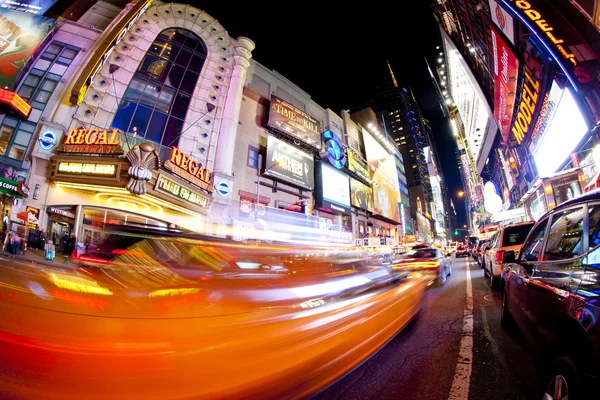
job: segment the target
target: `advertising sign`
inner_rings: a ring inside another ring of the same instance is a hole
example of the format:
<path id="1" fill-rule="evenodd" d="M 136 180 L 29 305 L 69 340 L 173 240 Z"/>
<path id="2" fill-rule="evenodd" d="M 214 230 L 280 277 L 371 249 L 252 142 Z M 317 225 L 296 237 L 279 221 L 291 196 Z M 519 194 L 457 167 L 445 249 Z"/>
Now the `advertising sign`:
<path id="1" fill-rule="evenodd" d="M 497 2 L 493 0 L 489 0 L 490 13 L 493 21 L 502 31 L 507 38 L 514 44 L 515 42 L 514 27 L 514 23 L 513 19 Z"/>
<path id="2" fill-rule="evenodd" d="M 351 205 L 356 207 L 370 211 L 373 211 L 373 191 L 371 187 L 364 184 L 357 180 L 350 178 Z"/>
<path id="3" fill-rule="evenodd" d="M 212 194 L 212 187 L 210 184 L 210 171 L 194 160 L 188 155 L 179 150 L 177 147 L 173 146 L 171 156 L 163 165 L 167 169 L 171 171 L 175 174 Z"/>
<path id="4" fill-rule="evenodd" d="M 279 131 L 301 140 L 306 143 L 318 149 L 322 148 L 321 147 L 320 122 L 291 104 L 275 96 L 271 96 L 271 102 L 267 126 L 271 127 Z"/>
<path id="5" fill-rule="evenodd" d="M 83 163 L 80 162 L 58 162 L 58 172 L 62 174 L 79 175 L 93 176 L 114 177 L 116 176 L 116 165 L 112 164 Z"/>
<path id="6" fill-rule="evenodd" d="M 0 177 L 11 180 L 19 182 L 24 182 L 26 179 L 28 174 L 28 170 L 16 167 L 6 163 L 0 163 Z"/>
<path id="7" fill-rule="evenodd" d="M 20 96 L 16 93 L 5 89 L 0 89 L 0 102 L 9 106 L 25 117 L 29 116 L 31 110 L 31 106 Z"/>
<path id="8" fill-rule="evenodd" d="M 536 122 L 531 135 L 531 143 L 529 148 L 531 153 L 535 154 L 538 147 L 554 115 L 563 93 L 563 89 L 554 81 L 552 84 L 551 88 L 546 94 L 541 106 L 539 116 Z"/>
<path id="9" fill-rule="evenodd" d="M 393 157 L 369 134 L 363 130 L 363 135 L 370 177 L 373 183 L 373 212 L 397 222 L 400 221 L 398 209 L 399 196 L 398 183 L 395 161 Z"/>
<path id="10" fill-rule="evenodd" d="M 21 12 L 42 15 L 52 6 L 58 1 L 56 0 L 0 0 L 0 13 L 4 11 L 1 9 L 10 9 Z"/>
<path id="11" fill-rule="evenodd" d="M 553 182 L 551 184 L 554 194 L 555 202 L 557 206 L 577 196 L 581 195 L 582 191 L 577 174 L 573 176 L 569 176 Z"/>
<path id="12" fill-rule="evenodd" d="M 58 146 L 56 151 L 59 153 L 94 154 L 105 154 L 112 155 L 123 154 L 123 150 L 120 144 L 119 133 L 117 128 L 109 132 L 108 130 L 100 131 L 97 129 L 71 129 L 61 145 Z"/>
<path id="13" fill-rule="evenodd" d="M 535 125 L 543 102 L 542 99 L 546 90 L 546 83 L 549 72 L 549 65 L 530 38 L 521 38 L 521 50 L 525 63 L 523 72 L 524 76 L 520 93 L 520 98 L 517 103 L 515 112 L 517 113 L 511 131 L 518 144 L 519 144 L 529 137 Z"/>
<path id="14" fill-rule="evenodd" d="M 507 142 L 509 137 L 515 102 L 515 94 L 517 91 L 518 71 L 519 65 L 517 58 L 493 27 L 491 30 L 491 35 L 493 48 L 494 62 L 494 68 L 493 72 L 494 80 L 494 116 L 497 122 L 504 142 Z"/>
<path id="15" fill-rule="evenodd" d="M 367 163 L 362 156 L 358 155 L 358 153 L 351 149 L 348 149 L 348 169 L 353 172 L 359 177 L 363 179 L 366 182 L 370 182 L 370 176 Z"/>
<path id="16" fill-rule="evenodd" d="M 310 190 L 314 189 L 314 163 L 313 156 L 270 135 L 267 142 L 267 149 L 266 164 L 268 169 L 264 174 Z"/>
<path id="17" fill-rule="evenodd" d="M 543 41 L 563 70 L 568 76 L 575 89 L 582 90 L 592 79 L 591 75 L 592 69 L 587 67 L 598 67 L 598 60 L 585 41 L 564 17 L 555 10 L 550 4 L 537 0 L 505 0 L 522 21 Z"/>
<path id="18" fill-rule="evenodd" d="M 348 147 L 358 152 L 362 151 L 361 150 L 361 137 L 358 126 L 351 118 L 349 113 L 345 109 L 342 113 L 345 129 Z"/>
<path id="19" fill-rule="evenodd" d="M 26 211 L 28 215 L 27 222 L 27 226 L 32 229 L 37 229 L 39 220 L 40 212 L 38 208 L 27 206 Z"/>
<path id="20" fill-rule="evenodd" d="M 29 193 L 29 189 L 23 182 L 19 182 L 8 179 L 2 178 L 0 176 L 0 192 L 4 193 L 17 198 L 23 198 L 23 197 L 27 198 Z"/>
<path id="21" fill-rule="evenodd" d="M 195 205 L 202 207 L 206 207 L 208 202 L 207 198 L 184 187 L 177 183 L 170 180 L 163 176 L 159 176 L 156 185 L 155 190 L 162 191 L 172 195 L 188 202 Z"/>
<path id="22" fill-rule="evenodd" d="M 343 143 L 338 134 L 328 130 L 323 135 L 323 142 L 322 157 L 328 160 L 330 164 L 339 169 L 343 168 L 346 163 L 346 149 Z"/>
<path id="23" fill-rule="evenodd" d="M 317 194 L 317 206 L 345 213 L 350 212 L 350 194 L 349 179 L 348 175 L 342 173 L 324 163 L 320 163 L 320 189 Z"/>
<path id="24" fill-rule="evenodd" d="M 9 89 L 23 67 L 52 28 L 56 20 L 28 13 L 15 11 L 8 9 L 0 9 L 0 87 Z"/>

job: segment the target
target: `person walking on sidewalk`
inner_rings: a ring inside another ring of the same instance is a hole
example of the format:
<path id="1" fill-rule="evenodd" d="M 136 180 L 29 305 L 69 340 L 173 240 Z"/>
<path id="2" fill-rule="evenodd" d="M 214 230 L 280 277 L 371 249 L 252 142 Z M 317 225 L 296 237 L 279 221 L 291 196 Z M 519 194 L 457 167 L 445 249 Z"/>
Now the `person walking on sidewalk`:
<path id="1" fill-rule="evenodd" d="M 20 238 L 17 232 L 12 232 L 11 239 L 11 254 L 15 255 L 18 254 L 20 243 Z"/>

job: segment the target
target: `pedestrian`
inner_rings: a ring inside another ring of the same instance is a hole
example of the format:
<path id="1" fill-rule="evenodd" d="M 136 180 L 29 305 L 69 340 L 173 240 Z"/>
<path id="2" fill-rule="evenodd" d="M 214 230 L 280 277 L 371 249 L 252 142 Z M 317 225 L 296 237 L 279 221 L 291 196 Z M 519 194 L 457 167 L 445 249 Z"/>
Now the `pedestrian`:
<path id="1" fill-rule="evenodd" d="M 18 254 L 20 243 L 20 238 L 17 232 L 13 232 L 11 236 L 11 254 L 15 255 Z"/>
<path id="2" fill-rule="evenodd" d="M 9 225 L 9 218 L 8 211 L 6 211 L 5 214 L 2 219 L 3 225 L 3 229 L 5 232 L 8 231 Z"/>

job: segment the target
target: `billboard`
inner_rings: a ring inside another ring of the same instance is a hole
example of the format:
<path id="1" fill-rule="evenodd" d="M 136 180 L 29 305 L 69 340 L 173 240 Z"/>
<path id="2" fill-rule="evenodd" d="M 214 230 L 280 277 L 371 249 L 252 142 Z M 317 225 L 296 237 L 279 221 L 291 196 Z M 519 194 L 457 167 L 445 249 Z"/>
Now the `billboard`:
<path id="1" fill-rule="evenodd" d="M 371 187 L 364 184 L 357 180 L 350 178 L 350 182 L 351 202 L 352 206 L 370 211 L 373 211 L 373 191 Z"/>
<path id="2" fill-rule="evenodd" d="M 320 122 L 315 119 L 298 108 L 287 102 L 275 96 L 271 96 L 271 101 L 268 121 L 267 126 L 268 126 L 302 141 L 318 149 L 322 148 L 321 147 Z"/>
<path id="3" fill-rule="evenodd" d="M 488 105 L 487 101 L 477 81 L 466 62 L 448 35 L 443 30 L 441 31 L 449 68 L 448 75 L 450 81 L 449 86 L 452 97 L 457 107 L 471 154 L 475 162 L 479 165 L 480 153 L 484 150 L 489 151 L 488 147 L 490 147 L 495 137 L 488 137 L 488 130 L 490 135 L 495 135 L 496 131 L 491 125 L 496 125 L 492 117 L 492 112 Z M 486 158 L 488 154 L 483 154 L 482 159 Z"/>
<path id="4" fill-rule="evenodd" d="M 490 13 L 493 21 L 502 31 L 506 37 L 510 40 L 511 43 L 515 44 L 514 25 L 514 20 L 497 2 L 493 0 L 489 0 Z"/>
<path id="5" fill-rule="evenodd" d="M 0 13 L 2 13 L 2 9 L 11 9 L 17 11 L 34 14 L 42 15 L 52 6 L 58 1 L 56 0 L 0 0 Z"/>
<path id="6" fill-rule="evenodd" d="M 515 102 L 515 94 L 517 90 L 518 71 L 519 65 L 517 58 L 494 28 L 491 28 L 491 34 L 493 50 L 494 64 L 493 74 L 494 78 L 494 116 L 496 120 L 504 142 L 508 142 L 511 126 Z"/>
<path id="7" fill-rule="evenodd" d="M 350 213 L 350 203 L 351 205 L 350 195 L 349 176 L 324 163 L 320 163 L 319 173 L 317 177 L 320 187 L 316 194 L 316 202 L 318 207 L 334 210 L 346 214 Z"/>
<path id="8" fill-rule="evenodd" d="M 362 178 L 366 182 L 370 182 L 370 177 L 367 162 L 355 151 L 349 148 L 347 156 L 348 156 L 348 169 L 356 174 L 360 178 Z"/>
<path id="9" fill-rule="evenodd" d="M 6 87 L 10 88 L 21 70 L 34 53 L 40 44 L 53 27 L 55 22 L 54 19 L 39 16 L 29 13 L 20 12 L 9 9 L 0 9 L 0 87 L 4 88 Z"/>
<path id="10" fill-rule="evenodd" d="M 399 196 L 398 179 L 394 157 L 390 154 L 367 132 L 363 130 L 363 138 L 365 145 L 368 166 L 373 188 L 373 213 L 398 222 L 400 221 L 398 209 Z"/>
<path id="11" fill-rule="evenodd" d="M 314 163 L 313 156 L 270 135 L 267 142 L 267 151 L 266 164 L 267 170 L 264 174 L 274 178 L 279 179 L 300 187 L 311 190 L 314 188 Z"/>

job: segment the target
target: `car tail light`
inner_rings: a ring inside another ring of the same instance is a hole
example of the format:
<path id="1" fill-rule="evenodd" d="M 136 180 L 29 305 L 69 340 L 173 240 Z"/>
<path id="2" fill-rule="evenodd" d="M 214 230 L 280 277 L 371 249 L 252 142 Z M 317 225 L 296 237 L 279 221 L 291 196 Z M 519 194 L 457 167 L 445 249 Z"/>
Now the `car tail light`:
<path id="1" fill-rule="evenodd" d="M 495 255 L 496 264 L 497 263 L 502 263 L 503 257 L 503 256 L 505 252 L 504 250 L 498 250 Z"/>
<path id="2" fill-rule="evenodd" d="M 88 262 L 100 264 L 104 264 L 105 265 L 109 263 L 109 260 L 94 257 L 84 256 L 83 255 L 79 257 L 79 260 Z"/>

